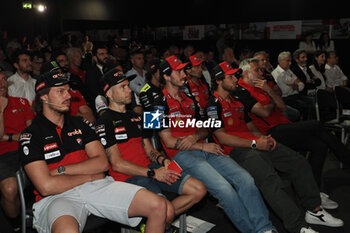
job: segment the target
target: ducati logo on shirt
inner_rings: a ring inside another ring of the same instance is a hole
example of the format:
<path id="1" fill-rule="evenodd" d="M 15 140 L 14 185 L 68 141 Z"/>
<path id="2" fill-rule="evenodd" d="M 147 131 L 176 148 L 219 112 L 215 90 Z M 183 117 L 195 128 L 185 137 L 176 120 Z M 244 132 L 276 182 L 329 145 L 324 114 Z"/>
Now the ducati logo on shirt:
<path id="1" fill-rule="evenodd" d="M 79 145 L 82 145 L 82 139 L 81 138 L 77 138 L 76 140 Z"/>
<path id="2" fill-rule="evenodd" d="M 73 132 L 69 132 L 67 133 L 69 137 L 70 136 L 77 135 L 81 135 L 82 133 L 80 129 L 76 130 L 78 129 L 74 129 L 74 131 Z"/>

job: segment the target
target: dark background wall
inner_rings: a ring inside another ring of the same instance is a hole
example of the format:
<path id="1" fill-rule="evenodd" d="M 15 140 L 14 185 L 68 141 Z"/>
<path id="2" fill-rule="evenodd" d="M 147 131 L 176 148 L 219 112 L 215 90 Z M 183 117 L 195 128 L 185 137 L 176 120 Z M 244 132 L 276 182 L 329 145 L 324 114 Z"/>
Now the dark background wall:
<path id="1" fill-rule="evenodd" d="M 22 33 L 28 32 L 32 33 L 39 32 L 44 28 L 50 35 L 59 32 L 65 28 L 62 27 L 64 21 L 107 21 L 116 25 L 134 25 L 169 26 L 173 25 L 176 26 L 194 24 L 206 24 L 237 23 L 282 20 L 311 19 L 318 19 L 341 18 L 350 16 L 349 9 L 346 5 L 346 1 L 330 1 L 326 4 L 313 0 L 267 0 L 263 1 L 259 0 L 242 1 L 230 0 L 196 0 L 158 1 L 124 0 L 41 0 L 48 6 L 47 12 L 40 14 L 33 10 L 22 10 L 22 0 L 12 0 L 8 1 L 1 1 L 0 25 L 13 32 Z M 31 0 L 34 4 L 39 2 L 39 0 Z"/>
<path id="2" fill-rule="evenodd" d="M 47 6 L 47 10 L 44 14 L 33 10 L 22 10 L 22 0 L 10 0 L 8 1 L 1 1 L 0 28 L 7 30 L 10 36 L 22 37 L 24 35 L 31 37 L 39 33 L 49 40 L 67 30 L 79 30 L 83 32 L 87 30 L 96 29 L 128 28 L 148 26 L 176 26 L 198 24 L 229 24 L 265 21 L 319 19 L 334 19 L 350 17 L 349 9 L 345 1 L 329 1 L 325 4 L 319 1 L 311 0 L 307 1 L 303 0 L 243 0 L 239 1 L 233 0 L 179 0 L 175 1 L 105 0 L 42 0 Z M 244 40 L 237 42 L 237 46 L 241 48 L 248 47 L 254 50 L 270 48 L 272 54 L 271 61 L 274 61 L 276 54 L 283 50 L 293 50 L 297 48 L 298 40 L 268 40 L 252 41 Z M 349 40 L 335 40 L 340 57 L 346 69 L 350 71 L 350 61 L 346 58 L 350 48 Z M 198 41 L 194 42 L 178 41 L 179 44 L 191 43 L 200 46 L 207 44 L 215 45 L 215 41 Z M 34 5 L 40 0 L 32 0 Z M 167 41 L 158 43 L 175 43 Z"/>

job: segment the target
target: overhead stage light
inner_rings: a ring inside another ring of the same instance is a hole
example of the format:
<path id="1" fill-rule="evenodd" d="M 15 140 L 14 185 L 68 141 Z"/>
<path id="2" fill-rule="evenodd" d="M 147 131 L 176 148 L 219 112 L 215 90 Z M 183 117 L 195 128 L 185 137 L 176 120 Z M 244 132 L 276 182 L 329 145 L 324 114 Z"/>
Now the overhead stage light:
<path id="1" fill-rule="evenodd" d="M 37 10 L 40 12 L 44 12 L 46 10 L 46 6 L 42 4 L 40 4 L 37 6 Z"/>

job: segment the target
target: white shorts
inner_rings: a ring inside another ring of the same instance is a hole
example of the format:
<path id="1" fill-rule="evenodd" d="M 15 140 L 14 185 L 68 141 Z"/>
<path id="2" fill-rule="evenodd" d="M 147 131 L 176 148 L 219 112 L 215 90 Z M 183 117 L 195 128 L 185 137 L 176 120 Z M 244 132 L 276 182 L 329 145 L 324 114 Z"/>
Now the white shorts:
<path id="1" fill-rule="evenodd" d="M 63 193 L 46 197 L 38 202 L 34 203 L 33 208 L 34 217 L 33 220 L 33 227 L 40 233 L 50 233 L 52 225 L 56 219 L 64 215 L 69 215 L 74 217 L 79 224 L 79 229 L 82 233 L 86 222 L 87 217 L 91 214 L 134 227 L 138 225 L 142 218 L 140 217 L 128 217 L 128 210 L 136 192 L 142 188 L 142 187 L 122 182 L 115 181 L 112 177 L 108 176 L 106 178 L 83 184 Z"/>

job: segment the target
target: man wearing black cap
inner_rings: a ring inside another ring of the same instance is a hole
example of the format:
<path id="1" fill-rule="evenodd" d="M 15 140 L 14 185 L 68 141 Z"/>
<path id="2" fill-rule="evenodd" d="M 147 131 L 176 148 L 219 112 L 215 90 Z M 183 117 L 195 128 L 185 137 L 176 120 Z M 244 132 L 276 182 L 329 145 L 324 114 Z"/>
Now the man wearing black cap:
<path id="1" fill-rule="evenodd" d="M 147 217 L 147 227 L 146 232 L 164 232 L 166 213 L 166 202 L 160 197 L 138 186 L 120 182 L 115 182 L 112 177 L 105 176 L 104 172 L 108 169 L 108 161 L 102 145 L 99 141 L 91 123 L 79 117 L 73 117 L 66 114 L 69 109 L 70 99 L 68 80 L 56 70 L 40 75 L 36 85 L 36 103 L 37 117 L 33 120 L 32 125 L 23 131 L 19 140 L 19 149 L 25 171 L 35 187 L 36 202 L 33 206 L 34 219 L 33 226 L 39 232 L 81 232 L 84 227 L 88 215 L 92 214 L 135 227 L 141 220 L 140 216 Z"/>
<path id="2" fill-rule="evenodd" d="M 312 229 L 308 228 L 304 220 L 304 215 L 300 212 L 299 208 L 286 191 L 280 178 L 276 171 L 279 171 L 287 175 L 292 181 L 294 187 L 303 207 L 308 210 L 306 214 L 310 220 L 310 216 L 317 220 L 317 216 L 321 216 L 321 220 L 315 221 L 311 223 L 332 226 L 342 226 L 342 220 L 335 218 L 327 212 L 320 208 L 321 201 L 318 188 L 312 173 L 311 168 L 305 158 L 301 155 L 285 146 L 275 141 L 270 135 L 264 136 L 253 123 L 238 96 L 231 96 L 231 92 L 235 91 L 237 87 L 237 79 L 234 75 L 239 69 L 233 69 L 226 61 L 213 68 L 213 77 L 212 86 L 214 90 L 213 96 L 206 107 L 206 112 L 209 118 L 215 119 L 222 122 L 221 127 L 211 127 L 215 141 L 223 147 L 226 155 L 228 154 L 252 175 L 257 186 L 260 190 L 265 199 L 281 219 L 288 232 L 299 233 L 314 233 Z M 257 75 L 259 68 L 258 63 L 253 68 Z"/>
<path id="3" fill-rule="evenodd" d="M 146 74 L 147 83 L 141 88 L 140 93 L 140 101 L 142 105 L 143 111 L 152 111 L 153 107 L 154 101 L 162 95 L 161 85 L 160 80 L 159 67 L 160 61 L 158 60 L 152 60 L 149 66 L 149 70 Z"/>
<path id="4" fill-rule="evenodd" d="M 104 75 L 103 79 L 104 83 L 104 90 L 109 101 L 109 108 L 100 118 L 96 126 L 96 131 L 99 135 L 102 144 L 105 148 L 111 165 L 109 173 L 116 181 L 124 181 L 142 186 L 155 193 L 160 194 L 164 191 L 181 194 L 171 202 L 167 201 L 168 211 L 167 222 L 171 223 L 175 214 L 177 215 L 183 212 L 201 200 L 206 193 L 204 185 L 199 181 L 185 174 L 182 176 L 178 172 L 168 169 L 170 162 L 153 147 L 150 141 L 147 130 L 142 130 L 142 123 L 140 115 L 132 111 L 126 109 L 126 105 L 131 102 L 131 89 L 128 87 L 129 83 L 136 75 L 127 77 L 117 69 L 112 69 Z"/>
<path id="5" fill-rule="evenodd" d="M 187 74 L 185 86 L 186 88 L 182 89 L 182 90 L 191 94 L 196 100 L 199 104 L 202 110 L 204 109 L 209 99 L 210 94 L 210 90 L 208 85 L 205 80 L 202 76 L 202 66 L 203 60 L 201 60 L 196 56 L 198 55 L 193 55 L 189 57 L 189 64 L 187 67 L 186 72 Z"/>
<path id="6" fill-rule="evenodd" d="M 176 161 L 182 168 L 184 172 L 203 182 L 208 190 L 219 202 L 230 219 L 241 232 L 271 232 L 275 229 L 269 220 L 268 216 L 269 214 L 251 176 L 233 160 L 229 156 L 223 155 L 223 151 L 219 145 L 215 143 L 205 143 L 204 139 L 207 137 L 207 129 L 198 125 L 205 125 L 200 116 L 198 103 L 190 96 L 184 94 L 180 89 L 185 83 L 186 77 L 184 70 L 186 63 L 181 63 L 179 59 L 174 56 L 169 56 L 160 66 L 161 78 L 165 80 L 165 87 L 163 90 L 164 97 L 157 100 L 154 106 L 154 110 L 163 115 L 159 134 L 164 148 L 167 154 L 171 159 Z M 182 126 L 192 122 L 197 124 L 186 127 Z M 170 126 L 166 125 L 167 119 Z"/>
<path id="7" fill-rule="evenodd" d="M 71 101 L 69 114 L 72 116 L 80 116 L 86 119 L 90 122 L 92 123 L 96 122 L 94 117 L 93 112 L 86 102 L 85 99 L 79 90 L 73 89 L 72 88 L 71 84 L 75 82 L 75 81 L 68 78 L 70 82 L 70 88 L 69 93 L 71 96 Z M 62 73 L 65 77 L 69 76 L 69 73 L 64 72 L 64 68 L 58 65 L 55 61 L 51 61 L 51 62 L 44 63 L 41 69 L 41 73 L 46 73 L 48 72 L 57 70 L 57 71 Z"/>

